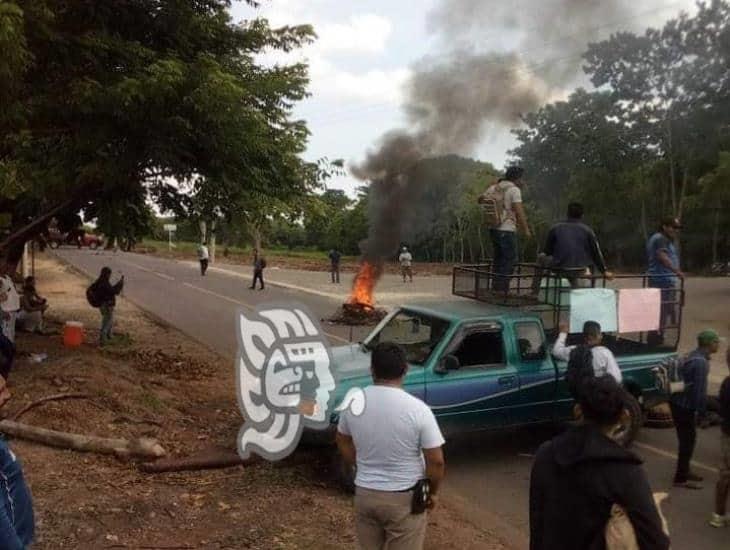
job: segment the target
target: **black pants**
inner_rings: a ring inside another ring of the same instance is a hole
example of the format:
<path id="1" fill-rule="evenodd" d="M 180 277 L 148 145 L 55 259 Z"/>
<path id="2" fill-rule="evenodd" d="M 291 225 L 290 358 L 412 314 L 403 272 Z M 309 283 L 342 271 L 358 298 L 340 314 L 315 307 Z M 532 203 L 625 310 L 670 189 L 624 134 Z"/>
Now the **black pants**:
<path id="1" fill-rule="evenodd" d="M 332 283 L 340 283 L 340 270 L 339 265 L 334 265 L 334 263 L 331 267 L 331 273 Z"/>
<path id="2" fill-rule="evenodd" d="M 255 270 L 254 272 L 252 286 L 249 288 L 254 289 L 256 286 L 256 282 L 259 281 L 261 290 L 262 289 L 264 289 L 263 271 L 261 270 Z"/>
<path id="3" fill-rule="evenodd" d="M 494 279 L 492 283 L 492 289 L 496 291 L 508 292 L 511 280 L 509 276 L 513 273 L 518 254 L 517 247 L 517 239 L 515 231 L 504 231 L 491 228 L 490 232 L 493 248 L 493 263 L 492 270 L 494 274 Z"/>
<path id="4" fill-rule="evenodd" d="M 695 411 L 670 403 L 670 406 L 679 442 L 678 459 L 674 482 L 687 482 L 687 477 L 690 471 L 690 463 L 694 450 L 696 439 L 696 426 Z"/>
<path id="5" fill-rule="evenodd" d="M 207 259 L 201 259 L 200 262 L 201 275 L 204 276 L 206 273 L 208 266 L 209 260 Z"/>

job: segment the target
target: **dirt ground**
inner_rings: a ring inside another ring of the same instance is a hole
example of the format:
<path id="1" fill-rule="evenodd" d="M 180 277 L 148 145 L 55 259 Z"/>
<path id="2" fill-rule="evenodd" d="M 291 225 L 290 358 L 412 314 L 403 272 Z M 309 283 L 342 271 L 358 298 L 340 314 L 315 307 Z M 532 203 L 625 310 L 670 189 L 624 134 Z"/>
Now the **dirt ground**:
<path id="1" fill-rule="evenodd" d="M 10 444 L 21 460 L 33 494 L 37 525 L 35 549 L 86 548 L 283 548 L 355 548 L 350 497 L 340 493 L 330 481 L 328 454 L 320 450 L 302 450 L 282 463 L 196 472 L 142 474 L 134 463 L 112 457 L 51 448 L 13 438 Z M 77 349 L 63 348 L 61 336 L 18 335 L 19 358 L 9 379 L 13 397 L 2 413 L 8 418 L 25 405 L 44 396 L 66 392 L 84 392 L 91 398 L 46 403 L 26 413 L 21 421 L 46 428 L 109 437 L 156 437 L 172 457 L 212 448 L 232 449 L 241 420 L 234 393 L 233 365 L 173 329 L 155 321 L 122 298 L 117 309 L 119 342 L 102 350 L 96 344 L 99 313 L 87 306 L 83 292 L 89 282 L 68 268 L 46 257 L 37 261 L 38 290 L 49 299 L 51 328 L 69 319 L 83 322 L 87 328 L 85 345 Z M 447 500 L 430 516 L 426 548 L 472 548 L 501 549 L 509 547 L 488 527 L 473 525 L 460 511 L 461 504 Z M 45 353 L 49 357 L 41 362 L 32 361 L 32 353 Z"/>

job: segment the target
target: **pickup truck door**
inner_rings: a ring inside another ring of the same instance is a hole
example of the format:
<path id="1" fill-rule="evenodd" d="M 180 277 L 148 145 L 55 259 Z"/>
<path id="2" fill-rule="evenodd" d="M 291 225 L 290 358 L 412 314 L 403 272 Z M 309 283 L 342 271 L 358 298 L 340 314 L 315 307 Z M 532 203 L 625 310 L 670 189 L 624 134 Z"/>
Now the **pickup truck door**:
<path id="1" fill-rule="evenodd" d="M 501 427 L 512 423 L 513 409 L 519 402 L 519 377 L 516 367 L 508 364 L 502 325 L 493 323 L 464 326 L 456 331 L 442 353 L 426 372 L 426 402 L 433 410 L 443 431 L 451 433 Z M 458 368 L 448 371 L 444 366 L 446 356 L 456 357 L 459 361 Z"/>
<path id="2" fill-rule="evenodd" d="M 547 349 L 543 328 L 541 322 L 530 320 L 514 322 L 513 327 L 514 338 L 513 344 L 520 381 L 520 395 L 519 406 L 515 408 L 514 419 L 516 423 L 522 424 L 552 420 L 556 413 L 555 406 L 558 387 L 558 372 L 555 364 Z"/>

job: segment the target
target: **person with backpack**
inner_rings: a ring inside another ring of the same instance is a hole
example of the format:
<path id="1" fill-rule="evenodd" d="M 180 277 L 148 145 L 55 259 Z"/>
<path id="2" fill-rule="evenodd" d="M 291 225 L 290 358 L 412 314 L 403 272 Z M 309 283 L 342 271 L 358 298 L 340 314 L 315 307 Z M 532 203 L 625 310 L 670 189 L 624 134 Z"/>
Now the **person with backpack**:
<path id="1" fill-rule="evenodd" d="M 699 484 L 704 478 L 690 471 L 690 464 L 696 441 L 696 428 L 697 420 L 705 419 L 707 411 L 707 392 L 709 369 L 709 358 L 718 351 L 720 340 L 718 334 L 713 330 L 705 330 L 697 335 L 697 348 L 683 359 L 679 371 L 685 386 L 683 391 L 671 395 L 670 406 L 679 444 L 677 465 L 674 478 L 674 486 L 690 489 L 703 489 Z"/>
<path id="2" fill-rule="evenodd" d="M 626 413 L 624 406 L 624 390 L 611 376 L 598 377 L 588 378 L 580 386 L 575 413 L 581 423 L 541 445 L 537 452 L 531 473 L 529 503 L 530 550 L 582 550 L 607 548 L 609 542 L 634 542 L 634 546 L 619 546 L 623 548 L 638 548 L 642 550 L 666 550 L 671 546 L 640 458 L 614 441 L 611 436 Z M 627 540 L 616 541 L 610 528 L 617 508 L 628 517 L 630 527 Z"/>
<path id="3" fill-rule="evenodd" d="M 253 272 L 253 281 L 250 289 L 255 289 L 257 281 L 260 283 L 260 290 L 264 291 L 264 282 L 263 273 L 266 266 L 266 261 L 264 257 L 259 255 L 258 249 L 254 249 Z"/>
<path id="4" fill-rule="evenodd" d="M 600 324 L 594 321 L 586 321 L 583 327 L 583 344 L 576 346 L 566 346 L 569 328 L 566 323 L 560 323 L 559 328 L 559 335 L 553 347 L 552 354 L 556 359 L 570 363 L 566 372 L 566 379 L 573 395 L 580 378 L 587 376 L 598 377 L 609 375 L 618 383 L 622 383 L 622 373 L 612 352 L 607 348 L 601 345 L 603 337 Z M 589 361 L 575 361 L 576 354 L 588 357 Z M 580 372 L 577 367 L 588 364 L 592 367 L 585 370 L 588 372 Z"/>
<path id="5" fill-rule="evenodd" d="M 492 285 L 493 290 L 507 292 L 510 284 L 509 276 L 513 273 L 514 267 L 518 256 L 516 232 L 519 227 L 528 239 L 532 236 L 522 202 L 522 193 L 520 187 L 522 183 L 523 169 L 517 166 L 512 166 L 507 169 L 505 176 L 492 185 L 479 197 L 478 201 L 482 207 L 490 232 L 493 248 L 493 271 L 495 275 Z"/>
<path id="6" fill-rule="evenodd" d="M 116 296 L 121 293 L 124 285 L 124 276 L 122 275 L 118 281 L 113 286 L 110 282 L 112 271 L 109 267 L 103 267 L 98 278 L 87 290 L 87 299 L 92 307 L 99 308 L 102 319 L 100 333 L 100 345 L 103 346 L 111 340 L 114 318 L 114 311 L 116 304 Z"/>

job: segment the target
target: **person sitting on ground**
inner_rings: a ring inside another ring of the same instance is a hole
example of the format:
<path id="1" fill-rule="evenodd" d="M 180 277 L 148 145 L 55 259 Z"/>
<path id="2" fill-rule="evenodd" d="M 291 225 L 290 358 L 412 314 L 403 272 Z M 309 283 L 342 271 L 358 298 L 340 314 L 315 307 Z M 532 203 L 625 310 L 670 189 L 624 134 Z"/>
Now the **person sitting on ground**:
<path id="1" fill-rule="evenodd" d="M 596 377 L 601 377 L 607 374 L 611 375 L 617 383 L 622 383 L 622 374 L 620 369 L 612 352 L 607 348 L 601 345 L 603 337 L 600 324 L 594 321 L 588 321 L 584 323 L 583 330 L 584 345 L 591 351 L 593 371 Z M 566 346 L 566 342 L 569 328 L 566 323 L 559 324 L 559 335 L 553 347 L 552 353 L 555 358 L 562 361 L 569 361 L 572 353 L 579 346 Z"/>
<path id="2" fill-rule="evenodd" d="M 0 439 L 0 496 L 0 547 L 4 550 L 22 550 L 29 547 L 33 542 L 35 526 L 31 494 L 25 481 L 22 466 L 4 439 Z M 5 379 L 0 376 L 0 408 L 10 399 L 11 395 L 7 387 Z"/>
<path id="3" fill-rule="evenodd" d="M 624 510 L 633 529 L 640 550 L 663 550 L 669 548 L 670 541 L 664 530 L 641 459 L 630 451 L 625 449 L 610 437 L 627 413 L 624 407 L 624 390 L 610 377 L 586 379 L 580 388 L 575 413 L 582 423 L 540 446 L 532 468 L 529 501 L 530 550 L 580 550 L 606 548 L 606 528 L 615 504 Z"/>
<path id="4" fill-rule="evenodd" d="M 21 299 L 21 309 L 18 315 L 18 320 L 21 324 L 24 330 L 30 332 L 38 332 L 42 333 L 44 330 L 44 314 L 48 307 L 47 300 L 39 295 L 36 289 L 34 277 L 30 276 L 24 280 L 23 293 Z"/>

